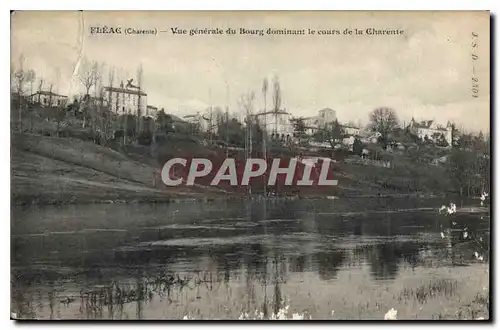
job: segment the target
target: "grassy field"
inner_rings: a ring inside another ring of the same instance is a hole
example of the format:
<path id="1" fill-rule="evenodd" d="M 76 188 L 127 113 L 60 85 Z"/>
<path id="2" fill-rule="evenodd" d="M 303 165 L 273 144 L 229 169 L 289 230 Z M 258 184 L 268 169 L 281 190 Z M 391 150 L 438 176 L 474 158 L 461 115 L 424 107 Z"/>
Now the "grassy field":
<path id="1" fill-rule="evenodd" d="M 11 183 L 12 203 L 17 204 L 54 204 L 100 202 L 141 201 L 158 202 L 167 201 L 172 198 L 203 197 L 208 190 L 197 187 L 187 187 L 171 189 L 166 187 L 156 188 L 153 178 L 156 169 L 153 166 L 136 161 L 114 150 L 76 139 L 49 137 L 30 134 L 13 134 L 11 144 Z M 221 193 L 217 191 L 209 192 L 216 195 Z"/>

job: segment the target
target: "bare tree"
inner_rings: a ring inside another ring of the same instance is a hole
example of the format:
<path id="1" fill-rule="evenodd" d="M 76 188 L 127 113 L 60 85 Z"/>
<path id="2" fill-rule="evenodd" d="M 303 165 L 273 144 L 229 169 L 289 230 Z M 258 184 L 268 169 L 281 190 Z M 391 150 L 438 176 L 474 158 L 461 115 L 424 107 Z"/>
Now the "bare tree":
<path id="1" fill-rule="evenodd" d="M 126 112 L 124 106 L 123 113 L 123 133 L 124 131 L 123 138 L 123 145 L 127 145 L 128 127 L 128 116 L 130 113 L 130 111 L 128 107 Z M 123 82 L 124 81 L 122 81 L 120 86 L 123 91 L 125 88 Z M 125 74 L 126 78 L 127 77 L 129 76 L 128 71 Z M 125 97 L 125 93 L 123 93 L 123 100 Z M 129 82 L 128 86 L 131 82 Z"/>
<path id="2" fill-rule="evenodd" d="M 255 94 L 253 91 L 242 95 L 239 100 L 239 104 L 242 109 L 244 113 L 246 126 L 245 135 L 245 143 L 246 159 L 250 158 L 252 154 L 252 142 L 253 116 L 253 105 L 255 98 Z M 248 185 L 248 191 L 251 195 L 251 185 Z"/>
<path id="3" fill-rule="evenodd" d="M 39 81 L 38 90 L 39 94 L 38 92 L 38 103 L 41 103 L 41 93 L 43 89 L 44 81 L 45 80 L 41 79 Z"/>
<path id="4" fill-rule="evenodd" d="M 277 134 L 277 124 L 278 112 L 280 111 L 281 107 L 282 99 L 281 88 L 280 84 L 279 79 L 276 75 L 274 78 L 273 85 L 273 96 L 272 94 L 273 100 L 273 108 L 275 119 L 274 126 L 274 133 Z"/>
<path id="5" fill-rule="evenodd" d="M 138 127 L 139 133 L 139 134 L 142 133 L 143 129 L 143 115 L 141 107 L 141 100 L 142 102 L 141 96 L 142 92 L 141 87 L 142 82 L 143 70 L 142 64 L 141 63 L 137 71 L 137 78 L 138 82 L 137 87 L 137 94 L 138 92 L 137 99 L 137 123 L 136 127 Z"/>
<path id="6" fill-rule="evenodd" d="M 31 79 L 29 79 L 29 93 L 31 97 L 33 94 L 34 88 L 34 84 L 36 80 L 36 75 L 34 71 L 32 71 L 33 76 L 29 78 L 33 78 Z"/>
<path id="7" fill-rule="evenodd" d="M 12 64 L 11 66 L 11 78 L 13 81 L 13 85 L 17 98 L 18 104 L 19 124 L 19 128 L 22 132 L 22 114 L 23 98 L 26 91 L 25 90 L 26 84 L 32 84 L 36 77 L 36 73 L 32 70 L 28 70 L 24 69 L 25 56 L 20 55 L 19 60 L 19 65 L 16 70 Z"/>
<path id="8" fill-rule="evenodd" d="M 102 76 L 103 64 L 101 64 L 96 61 L 89 61 L 85 58 L 79 68 L 78 76 L 85 90 L 83 106 L 84 108 L 84 119 L 83 126 L 85 127 L 86 118 L 88 115 L 91 122 L 91 128 L 94 135 L 96 131 L 96 123 L 98 118 L 100 114 L 95 111 L 97 111 L 96 106 L 98 102 L 99 90 L 98 92 L 100 82 L 102 81 Z M 91 102 L 91 91 L 94 87 L 94 102 Z"/>
<path id="9" fill-rule="evenodd" d="M 57 126 L 56 127 L 56 136 L 59 136 L 60 134 L 61 123 L 65 118 L 66 111 L 64 109 L 64 104 L 58 98 L 57 103 L 55 109 L 55 117 Z M 51 84 L 50 87 L 49 103 L 52 108 L 52 102 L 53 84 Z"/>
<path id="10" fill-rule="evenodd" d="M 253 115 L 253 111 L 255 96 L 255 92 L 251 92 L 244 94 L 240 97 L 239 104 L 242 109 L 244 113 L 245 118 L 245 122 L 247 129 L 247 137 L 246 139 L 247 151 L 250 155 L 252 151 L 251 138 L 251 134 L 252 132 L 251 127 L 254 120 Z"/>
<path id="11" fill-rule="evenodd" d="M 267 162 L 267 113 L 266 115 L 267 107 L 267 101 L 268 83 L 268 79 L 264 78 L 262 86 L 262 90 L 264 105 L 263 114 L 264 112 L 264 122 L 263 139 L 262 143 L 263 155 L 264 158 Z M 263 185 L 264 193 L 265 196 L 266 194 L 266 185 Z M 264 177 L 264 180 L 266 180 L 266 177 Z"/>
<path id="12" fill-rule="evenodd" d="M 115 102 L 115 110 L 117 119 L 117 123 L 118 129 L 122 126 L 122 122 L 119 120 L 119 107 L 120 93 L 123 97 L 123 87 L 124 89 L 123 83 L 123 79 L 120 83 L 118 91 L 116 95 Z M 120 69 L 118 69 L 118 76 L 120 80 L 122 75 L 122 70 Z M 125 132 L 125 124 L 123 121 L 123 132 Z M 123 134 L 123 143 L 125 143 L 125 134 Z"/>
<path id="13" fill-rule="evenodd" d="M 398 121 L 396 113 L 392 108 L 385 107 L 381 107 L 372 111 L 370 115 L 370 126 L 372 130 L 381 133 L 383 138 L 387 139 L 388 135 L 398 126 Z"/>
<path id="14" fill-rule="evenodd" d="M 268 83 L 268 79 L 266 78 L 264 78 L 262 86 L 262 90 L 264 105 L 263 114 L 264 112 L 264 124 L 265 129 L 267 129 L 267 125 L 266 127 L 267 121 L 267 115 L 265 114 L 267 110 L 267 101 Z"/>
<path id="15" fill-rule="evenodd" d="M 105 124 L 104 122 L 105 128 L 106 140 L 109 140 L 112 136 L 112 132 L 116 130 L 114 117 L 115 115 L 112 110 L 112 106 L 113 92 L 115 77 L 115 71 L 114 67 L 110 67 L 108 73 L 108 84 L 109 88 L 108 93 L 108 100 L 106 105 L 103 104 L 106 113 L 105 118 Z M 104 94 L 102 96 L 104 99 Z"/>
<path id="16" fill-rule="evenodd" d="M 267 105 L 267 101 L 268 83 L 268 79 L 266 78 L 264 78 L 262 85 L 262 90 L 264 105 L 264 112 L 266 111 Z"/>
<path id="17" fill-rule="evenodd" d="M 81 63 L 79 68 L 78 75 L 79 79 L 83 86 L 85 90 L 85 96 L 88 97 L 93 86 L 95 86 L 101 75 L 100 71 L 100 67 L 97 61 L 93 61 L 91 62 L 84 58 Z"/>
<path id="18" fill-rule="evenodd" d="M 94 130 L 97 134 L 95 143 L 96 142 L 102 145 L 105 139 L 104 117 L 104 113 L 102 105 L 102 84 L 103 86 L 102 79 L 102 74 L 98 74 L 96 78 L 95 86 L 94 91 L 94 101 L 91 108 L 95 108 L 93 123 Z M 99 65 L 98 68 L 101 69 L 105 66 L 103 65 Z"/>
<path id="19" fill-rule="evenodd" d="M 52 99 L 53 89 L 54 87 L 52 83 L 51 82 L 49 89 L 49 99 L 48 103 L 49 107 L 52 107 L 52 105 L 53 97 Z"/>
<path id="20" fill-rule="evenodd" d="M 48 101 L 49 106 L 55 115 L 56 127 L 56 136 L 60 136 L 61 127 L 61 123 L 66 119 L 66 112 L 64 107 L 65 105 L 60 98 L 59 94 L 58 85 L 59 87 L 61 73 L 59 67 L 56 70 L 56 81 L 55 88 L 53 83 L 50 84 L 49 91 L 49 103 Z M 56 101 L 54 102 L 54 97 L 57 93 Z M 54 104 L 55 103 L 55 107 Z"/>

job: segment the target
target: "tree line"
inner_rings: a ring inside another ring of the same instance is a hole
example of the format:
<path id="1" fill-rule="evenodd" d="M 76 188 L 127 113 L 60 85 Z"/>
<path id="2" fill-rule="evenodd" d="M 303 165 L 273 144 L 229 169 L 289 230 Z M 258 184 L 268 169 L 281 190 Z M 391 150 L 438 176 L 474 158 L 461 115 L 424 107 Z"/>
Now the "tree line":
<path id="1" fill-rule="evenodd" d="M 162 109 L 157 114 L 155 118 L 145 117 L 141 112 L 141 101 L 137 102 L 137 110 L 135 114 L 118 115 L 110 110 L 110 105 L 104 103 L 103 84 L 105 78 L 106 64 L 95 61 L 90 61 L 84 58 L 79 64 L 77 77 L 83 91 L 82 95 L 73 99 L 69 104 L 59 104 L 52 109 L 51 116 L 56 123 L 56 135 L 63 133 L 62 124 L 70 118 L 79 119 L 83 130 L 89 130 L 94 142 L 104 145 L 111 141 L 119 142 L 124 145 L 134 142 L 145 145 L 150 145 L 158 134 L 164 136 L 179 134 L 214 144 L 244 148 L 250 152 L 255 151 L 264 152 L 275 144 L 287 144 L 280 136 L 275 135 L 276 127 L 270 127 L 262 113 L 254 113 L 256 94 L 251 91 L 240 96 L 237 103 L 244 118 L 240 121 L 236 115 L 229 115 L 229 108 L 224 110 L 219 107 L 206 109 L 209 118 L 201 117 L 200 121 L 189 122 L 176 120 Z M 481 191 L 489 190 L 490 182 L 490 136 L 476 135 L 457 129 L 456 125 L 452 125 L 452 148 L 446 154 L 445 166 L 453 184 L 453 189 L 463 195 L 476 195 Z M 368 130 L 378 134 L 376 145 L 382 150 L 401 145 L 409 156 L 417 162 L 427 162 L 437 155 L 432 151 L 437 147 L 450 147 L 443 136 L 435 136 L 422 140 L 408 127 L 402 127 L 395 110 L 387 107 L 379 107 L 369 114 Z M 26 59 L 21 55 L 17 65 L 11 64 L 11 85 L 17 112 L 18 130 L 23 131 L 23 117 L 28 116 L 31 121 L 36 115 L 32 108 L 32 100 L 27 99 L 27 95 L 33 95 L 35 91 L 43 91 L 56 92 L 60 83 L 60 72 L 56 69 L 56 81 L 47 81 L 25 66 Z M 307 135 L 308 128 L 304 117 L 291 118 L 294 138 L 299 141 L 299 145 L 306 146 L 309 141 L 328 142 L 332 151 L 348 136 L 343 125 L 336 120 L 321 127 L 316 127 L 312 135 Z M 263 113 L 279 114 L 282 106 L 282 91 L 278 76 L 270 83 L 266 77 L 262 83 Z M 117 82 L 117 68 L 107 67 L 107 83 L 109 87 L 120 86 Z M 359 138 L 355 138 L 351 153 L 362 155 L 364 149 L 372 147 L 361 142 Z M 137 89 L 141 90 L 142 78 L 142 66 L 138 67 L 136 75 Z M 269 95 L 271 107 L 267 103 Z"/>

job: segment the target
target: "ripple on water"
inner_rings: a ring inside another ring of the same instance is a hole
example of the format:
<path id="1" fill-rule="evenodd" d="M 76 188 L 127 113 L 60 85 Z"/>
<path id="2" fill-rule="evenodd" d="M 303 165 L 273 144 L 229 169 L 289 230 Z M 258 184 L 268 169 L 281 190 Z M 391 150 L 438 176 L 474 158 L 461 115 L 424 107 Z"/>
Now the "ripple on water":
<path id="1" fill-rule="evenodd" d="M 247 244 L 254 244 L 263 241 L 267 238 L 272 237 L 269 235 L 245 235 L 243 236 L 237 236 L 224 238 L 222 237 L 200 237 L 184 238 L 163 240 L 144 242 L 140 243 L 137 247 L 152 246 L 195 246 L 220 245 Z"/>

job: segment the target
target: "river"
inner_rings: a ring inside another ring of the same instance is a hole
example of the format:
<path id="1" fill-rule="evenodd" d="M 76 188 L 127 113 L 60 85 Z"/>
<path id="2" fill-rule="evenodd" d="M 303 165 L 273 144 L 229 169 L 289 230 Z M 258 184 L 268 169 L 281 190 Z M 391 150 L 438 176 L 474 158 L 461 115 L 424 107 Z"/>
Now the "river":
<path id="1" fill-rule="evenodd" d="M 268 318 L 286 309 L 288 319 L 293 316 L 317 319 L 383 319 L 388 309 L 395 308 L 398 319 L 435 319 L 487 317 L 489 284 L 489 213 L 441 215 L 436 211 L 444 201 L 405 199 L 357 199 L 344 200 L 257 201 L 161 204 L 111 204 L 13 208 L 11 224 L 11 312 L 19 319 L 209 319 Z M 463 205 L 477 205 L 473 200 Z"/>

